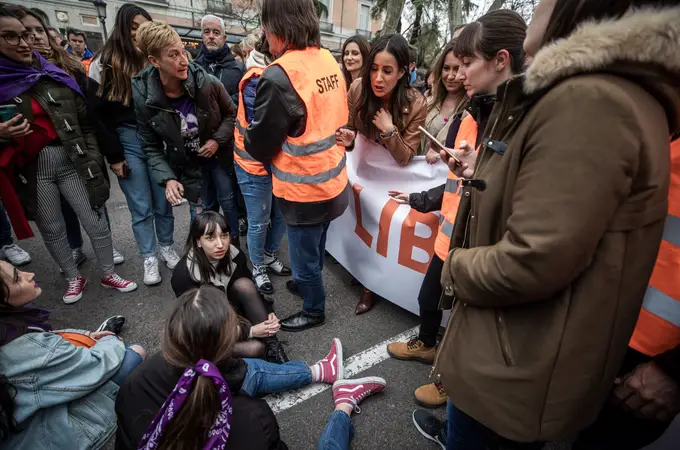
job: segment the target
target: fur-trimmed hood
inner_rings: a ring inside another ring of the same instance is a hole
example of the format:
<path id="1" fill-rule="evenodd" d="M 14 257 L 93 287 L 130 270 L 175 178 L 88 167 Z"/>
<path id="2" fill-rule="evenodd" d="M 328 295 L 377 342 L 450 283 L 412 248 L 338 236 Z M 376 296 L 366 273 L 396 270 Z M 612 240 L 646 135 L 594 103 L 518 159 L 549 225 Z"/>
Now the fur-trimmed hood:
<path id="1" fill-rule="evenodd" d="M 680 127 L 680 7 L 661 9 L 632 10 L 619 19 L 585 23 L 568 37 L 548 45 L 539 51 L 525 74 L 524 83 L 524 93 L 531 94 L 550 88 L 562 80 L 578 74 L 603 72 L 630 77 L 643 84 L 663 103 L 669 115 L 669 120 L 676 128 Z"/>

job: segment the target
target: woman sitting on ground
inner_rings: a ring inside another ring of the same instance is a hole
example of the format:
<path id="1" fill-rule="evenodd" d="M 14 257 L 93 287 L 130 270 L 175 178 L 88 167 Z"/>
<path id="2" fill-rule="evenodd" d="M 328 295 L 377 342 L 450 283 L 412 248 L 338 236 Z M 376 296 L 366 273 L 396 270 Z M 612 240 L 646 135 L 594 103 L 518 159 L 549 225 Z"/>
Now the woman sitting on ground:
<path id="1" fill-rule="evenodd" d="M 279 329 L 279 320 L 273 312 L 270 302 L 265 302 L 254 283 L 244 253 L 232 244 L 226 218 L 219 213 L 208 211 L 197 215 L 191 225 L 185 248 L 185 254 L 175 268 L 170 282 L 177 298 L 187 291 L 206 284 L 210 284 L 224 291 L 233 305 L 253 326 L 248 330 L 244 330 L 244 339 L 254 338 L 261 339 L 265 345 L 265 357 L 267 361 L 281 364 L 287 362 L 288 358 L 275 334 Z"/>
<path id="2" fill-rule="evenodd" d="M 166 325 L 161 352 L 152 355 L 124 384 L 116 400 L 116 410 L 119 425 L 116 442 L 117 450 L 150 449 L 171 449 L 192 450 L 224 448 L 257 450 L 288 449 L 281 440 L 275 416 L 265 401 L 255 396 L 262 394 L 292 390 L 314 383 L 334 384 L 343 378 L 343 354 L 340 339 L 334 339 L 329 354 L 311 367 L 299 361 L 276 365 L 257 359 L 233 357 L 233 351 L 241 333 L 239 318 L 222 290 L 209 284 L 182 294 Z M 339 401 L 353 407 L 371 393 L 384 389 L 384 380 L 372 378 L 352 381 L 340 381 L 335 386 L 350 386 L 351 393 L 338 393 Z"/>
<path id="3" fill-rule="evenodd" d="M 397 33 L 380 37 L 373 44 L 368 58 L 363 67 L 360 78 L 352 83 L 348 95 L 349 117 L 347 127 L 339 129 L 336 135 L 337 144 L 352 149 L 357 133 L 362 134 L 365 138 L 386 148 L 397 164 L 404 166 L 408 164 L 416 154 L 420 146 L 421 134 L 418 127 L 424 125 L 427 113 L 427 103 L 424 97 L 410 86 L 408 73 L 409 59 L 409 47 L 405 39 Z M 365 288 L 355 309 L 355 315 L 363 314 L 373 308 L 375 295 L 369 290 Z"/>
<path id="4" fill-rule="evenodd" d="M 96 332 L 72 329 L 54 333 L 48 321 L 50 312 L 27 305 L 41 295 L 42 290 L 35 281 L 35 274 L 20 271 L 5 261 L 0 262 L 0 448 L 19 450 L 43 450 L 59 448 L 81 450 L 101 447 L 112 435 L 116 427 L 114 404 L 117 391 L 127 375 L 142 362 L 146 355 L 140 346 L 127 346 L 113 333 L 118 333 L 124 322 L 122 316 L 114 316 L 103 323 Z"/>

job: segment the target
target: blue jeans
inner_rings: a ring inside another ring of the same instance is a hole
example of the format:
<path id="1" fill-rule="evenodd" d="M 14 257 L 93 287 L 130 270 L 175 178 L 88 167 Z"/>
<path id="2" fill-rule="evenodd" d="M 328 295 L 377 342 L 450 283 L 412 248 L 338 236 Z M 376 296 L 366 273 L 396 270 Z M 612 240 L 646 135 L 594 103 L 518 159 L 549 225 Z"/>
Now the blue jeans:
<path id="1" fill-rule="evenodd" d="M 329 222 L 311 226 L 288 226 L 289 257 L 291 262 L 293 278 L 304 299 L 303 309 L 306 314 L 312 316 L 320 316 L 324 314 L 325 308 L 325 293 L 322 275 L 326 238 Z"/>
<path id="2" fill-rule="evenodd" d="M 142 258 L 156 256 L 156 238 L 161 246 L 169 246 L 173 245 L 174 219 L 172 207 L 165 197 L 165 188 L 157 183 L 151 178 L 135 127 L 127 126 L 120 126 L 117 130 L 123 148 L 126 161 L 130 169 L 130 176 L 126 179 L 118 178 L 119 184 L 126 198 L 131 215 L 132 227 L 139 249 Z"/>
<path id="3" fill-rule="evenodd" d="M 317 450 L 348 450 L 350 442 L 354 434 L 354 428 L 349 415 L 342 411 L 335 411 L 330 417 L 318 443 Z"/>
<path id="4" fill-rule="evenodd" d="M 227 219 L 230 229 L 230 233 L 234 236 L 238 236 L 238 220 L 239 216 L 235 193 L 236 191 L 233 178 L 217 159 L 213 158 L 212 160 L 206 161 L 202 168 L 203 178 L 199 202 L 196 204 L 190 203 L 190 216 L 192 222 L 195 217 L 201 211 L 209 209 L 214 203 L 216 199 L 222 209 L 223 213 Z"/>
<path id="5" fill-rule="evenodd" d="M 253 175 L 247 172 L 235 163 L 234 168 L 245 202 L 248 215 L 248 224 L 247 243 L 249 256 L 254 266 L 264 266 L 264 252 L 272 254 L 278 252 L 281 240 L 286 230 L 286 224 L 272 194 L 272 181 L 270 175 L 263 176 Z M 268 226 L 271 218 L 271 231 Z"/>
<path id="6" fill-rule="evenodd" d="M 297 389 L 308 385 L 312 383 L 312 374 L 310 368 L 304 363 L 300 361 L 293 361 L 282 364 L 275 364 L 264 361 L 260 359 L 243 358 L 247 365 L 247 372 L 241 390 L 253 398 L 258 394 L 264 394 L 287 391 Z"/>
<path id="7" fill-rule="evenodd" d="M 61 209 L 65 224 L 68 243 L 70 248 L 73 249 L 81 248 L 83 245 L 83 240 L 80 222 L 76 213 L 63 195 L 60 195 Z M 103 210 L 110 231 L 110 220 L 107 207 L 104 205 Z"/>
<path id="8" fill-rule="evenodd" d="M 110 380 L 121 387 L 125 380 L 133 371 L 133 370 L 143 362 L 142 356 L 130 348 L 132 345 L 125 345 L 126 349 L 123 361 L 119 368 Z"/>
<path id="9" fill-rule="evenodd" d="M 0 247 L 3 247 L 7 245 L 11 245 L 13 242 L 11 225 L 4 206 L 0 202 Z"/>
<path id="10" fill-rule="evenodd" d="M 508 440 L 503 438 L 473 418 L 469 416 L 455 406 L 449 398 L 447 405 L 447 433 L 446 450 L 496 450 L 500 449 L 507 450 L 541 450 L 544 446 L 544 442 L 528 443 L 520 443 Z"/>

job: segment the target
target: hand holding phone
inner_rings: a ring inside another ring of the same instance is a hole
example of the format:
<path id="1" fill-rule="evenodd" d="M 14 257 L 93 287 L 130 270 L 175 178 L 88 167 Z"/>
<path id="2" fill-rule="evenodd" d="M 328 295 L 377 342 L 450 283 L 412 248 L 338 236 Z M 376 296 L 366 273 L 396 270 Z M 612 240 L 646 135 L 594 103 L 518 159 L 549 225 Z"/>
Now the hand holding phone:
<path id="1" fill-rule="evenodd" d="M 461 164 L 461 161 L 454 155 L 453 151 L 442 144 L 432 135 L 424 128 L 421 126 L 419 126 L 419 130 L 436 146 L 439 150 L 445 152 L 449 158 L 453 159 L 457 164 Z"/>
<path id="2" fill-rule="evenodd" d="M 30 123 L 19 113 L 16 105 L 0 105 L 0 138 L 8 139 L 26 136 L 33 132 L 30 128 Z"/>

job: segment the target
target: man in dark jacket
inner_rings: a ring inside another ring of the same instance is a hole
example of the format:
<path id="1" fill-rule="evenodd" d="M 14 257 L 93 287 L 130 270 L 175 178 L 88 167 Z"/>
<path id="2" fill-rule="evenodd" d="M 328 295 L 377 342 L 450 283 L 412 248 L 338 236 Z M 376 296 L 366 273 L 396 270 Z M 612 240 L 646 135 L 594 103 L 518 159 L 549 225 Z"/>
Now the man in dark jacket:
<path id="1" fill-rule="evenodd" d="M 147 159 L 150 172 L 155 181 L 166 187 L 166 196 L 171 203 L 176 204 L 184 197 L 192 204 L 192 215 L 201 211 L 204 194 L 202 189 L 204 178 L 209 177 L 220 182 L 227 176 L 225 172 L 233 165 L 233 155 L 228 146 L 233 140 L 233 133 L 236 110 L 223 85 L 214 77 L 209 75 L 199 66 L 188 63 L 179 37 L 166 23 L 154 21 L 152 25 L 141 29 L 137 36 L 138 46 L 151 61 L 151 65 L 133 78 L 133 97 L 138 125 L 138 136 Z M 228 217 L 230 225 L 237 220 L 226 205 L 220 202 Z M 226 199 L 233 198 L 233 193 L 226 189 L 220 189 Z M 165 41 L 153 37 L 159 33 L 166 37 Z M 165 78 L 168 83 L 161 83 L 161 70 Z M 177 53 L 176 58 L 167 55 Z"/>
<path id="2" fill-rule="evenodd" d="M 201 21 L 201 25 L 203 45 L 200 53 L 194 62 L 199 65 L 209 73 L 219 79 L 223 84 L 235 105 L 238 106 L 238 85 L 245 72 L 245 68 L 242 62 L 236 61 L 229 48 L 226 42 L 226 35 L 224 29 L 224 21 L 220 18 L 213 15 L 205 15 Z"/>

